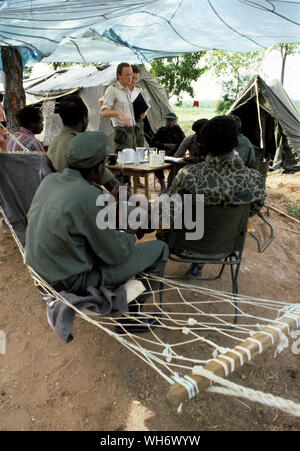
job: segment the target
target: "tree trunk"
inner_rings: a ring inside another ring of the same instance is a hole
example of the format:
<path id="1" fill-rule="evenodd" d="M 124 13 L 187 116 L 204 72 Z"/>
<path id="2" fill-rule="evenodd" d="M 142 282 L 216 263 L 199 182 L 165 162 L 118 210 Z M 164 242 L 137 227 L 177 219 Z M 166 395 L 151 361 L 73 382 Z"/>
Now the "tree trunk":
<path id="1" fill-rule="evenodd" d="M 15 48 L 7 46 L 3 46 L 1 49 L 1 54 L 3 67 L 3 71 L 5 75 L 5 83 L 4 108 L 6 116 L 7 128 L 13 134 L 19 127 L 19 123 L 17 115 L 18 111 L 25 106 L 25 92 L 23 88 L 23 83 L 22 60 L 19 51 Z"/>

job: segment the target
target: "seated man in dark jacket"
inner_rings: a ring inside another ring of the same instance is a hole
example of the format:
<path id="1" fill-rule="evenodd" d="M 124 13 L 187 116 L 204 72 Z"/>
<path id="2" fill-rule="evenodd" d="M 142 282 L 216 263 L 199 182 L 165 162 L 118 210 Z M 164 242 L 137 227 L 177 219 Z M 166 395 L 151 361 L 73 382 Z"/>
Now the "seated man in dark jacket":
<path id="1" fill-rule="evenodd" d="M 180 126 L 176 123 L 177 117 L 175 113 L 171 112 L 165 116 L 166 120 L 166 126 L 159 128 L 153 137 L 150 143 L 150 147 L 154 147 L 160 150 L 165 150 L 167 156 L 172 156 L 175 154 L 181 143 L 185 137 L 184 133 Z M 156 170 L 155 174 L 159 181 L 161 186 L 161 191 L 164 192 L 166 188 L 164 177 L 164 170 Z"/>

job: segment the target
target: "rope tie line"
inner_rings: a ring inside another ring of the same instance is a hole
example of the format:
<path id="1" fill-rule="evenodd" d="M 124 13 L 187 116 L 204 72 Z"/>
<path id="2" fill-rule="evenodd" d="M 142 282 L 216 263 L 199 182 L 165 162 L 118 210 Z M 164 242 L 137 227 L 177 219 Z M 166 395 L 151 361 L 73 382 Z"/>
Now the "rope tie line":
<path id="1" fill-rule="evenodd" d="M 191 399 L 196 396 L 196 395 L 199 391 L 198 392 L 198 387 L 196 381 L 188 376 L 186 376 L 183 378 L 177 375 L 178 376 L 173 376 L 173 378 L 174 380 L 185 388 L 188 394 L 188 398 Z"/>
<path id="2" fill-rule="evenodd" d="M 273 346 L 275 343 L 274 336 L 270 333 L 266 331 L 260 331 L 260 333 L 268 336 L 271 338 L 272 344 Z"/>
<path id="3" fill-rule="evenodd" d="M 231 366 L 231 372 L 234 372 L 235 368 L 235 363 L 234 359 L 226 355 L 223 355 L 222 353 L 221 357 L 226 359 L 230 362 Z"/>
<path id="4" fill-rule="evenodd" d="M 287 317 L 292 319 L 295 320 L 296 324 L 296 328 L 300 328 L 300 316 L 294 314 L 289 312 L 287 312 L 285 316 L 287 316 Z"/>
<path id="5" fill-rule="evenodd" d="M 220 363 L 223 367 L 225 372 L 225 376 L 228 376 L 229 374 L 229 370 L 227 364 L 221 360 L 220 360 L 216 358 L 213 358 L 215 359 L 211 359 L 214 360 L 216 362 Z"/>
<path id="6" fill-rule="evenodd" d="M 172 360 L 172 351 L 170 346 L 168 345 L 167 345 L 164 350 L 162 354 L 165 356 L 167 362 L 171 362 Z"/>
<path id="7" fill-rule="evenodd" d="M 300 417 L 300 404 L 296 404 L 295 402 L 280 398 L 270 394 L 268 394 L 238 385 L 238 384 L 231 382 L 216 375 L 213 372 L 206 370 L 202 367 L 195 366 L 193 369 L 193 374 L 197 374 L 207 378 L 223 386 L 224 387 L 217 387 L 212 386 L 207 388 L 207 391 L 216 393 L 225 394 L 233 396 L 241 397 L 273 407 L 281 410 L 288 413 L 292 411 L 294 416 Z M 225 386 L 228 390 L 224 389 Z"/>
<path id="8" fill-rule="evenodd" d="M 277 347 L 274 353 L 274 358 L 275 358 L 277 354 L 282 352 L 287 346 L 288 348 L 289 341 L 285 334 L 281 331 L 279 335 L 279 339 Z"/>
<path id="9" fill-rule="evenodd" d="M 262 343 L 258 340 L 257 340 L 252 337 L 250 337 L 247 339 L 257 344 L 259 348 L 259 353 L 261 354 L 263 351 Z"/>
<path id="10" fill-rule="evenodd" d="M 199 393 L 198 386 L 197 382 L 192 378 L 186 375 L 183 377 L 190 382 L 193 387 L 193 393 L 192 397 L 194 397 Z"/>
<path id="11" fill-rule="evenodd" d="M 268 325 L 268 328 L 274 329 L 278 334 L 279 338 L 281 334 L 282 333 L 282 329 L 281 327 L 277 327 L 272 325 Z"/>
<path id="12" fill-rule="evenodd" d="M 247 355 L 248 359 L 248 361 L 251 361 L 252 357 L 251 355 L 251 351 L 248 349 L 240 346 L 236 346 L 236 349 L 240 349 L 244 351 Z"/>
<path id="13" fill-rule="evenodd" d="M 186 335 L 188 335 L 190 333 L 191 329 L 187 327 L 183 327 L 182 329 L 182 333 Z"/>
<path id="14" fill-rule="evenodd" d="M 244 359 L 243 354 L 239 352 L 235 349 L 232 349 L 229 351 L 235 354 L 239 357 L 240 361 L 240 365 L 243 366 L 244 364 Z"/>

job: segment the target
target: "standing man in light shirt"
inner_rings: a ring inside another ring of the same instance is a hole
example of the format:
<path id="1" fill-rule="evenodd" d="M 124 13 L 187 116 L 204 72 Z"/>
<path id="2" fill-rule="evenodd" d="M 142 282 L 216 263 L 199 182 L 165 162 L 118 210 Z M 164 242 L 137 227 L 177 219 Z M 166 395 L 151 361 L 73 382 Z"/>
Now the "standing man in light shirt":
<path id="1" fill-rule="evenodd" d="M 136 65 L 132 65 L 133 74 L 132 75 L 132 79 L 131 83 L 129 87 L 131 100 L 132 104 L 141 92 L 142 95 L 142 89 L 138 86 L 136 86 L 140 78 L 140 70 L 138 66 Z M 147 110 L 145 113 L 141 114 L 139 119 L 136 120 L 136 125 L 135 129 L 136 137 L 136 142 L 138 147 L 144 147 L 145 142 L 144 131 L 144 124 L 143 120 L 146 116 L 147 114 Z"/>
<path id="2" fill-rule="evenodd" d="M 103 98 L 103 102 L 101 112 L 102 117 L 107 118 L 111 118 L 112 124 L 114 128 L 114 140 L 115 152 L 121 151 L 125 148 L 136 148 L 135 120 L 134 113 L 129 86 L 131 85 L 133 72 L 130 64 L 123 62 L 118 65 L 116 73 L 117 79 L 116 83 L 109 86 L 106 90 Z"/>
<path id="3" fill-rule="evenodd" d="M 131 84 L 129 85 L 130 95 L 132 104 L 141 92 L 142 94 L 142 89 L 136 85 L 140 78 L 140 68 L 136 65 L 131 65 L 133 71 Z M 139 120 L 136 119 L 135 131 L 136 139 L 136 146 L 140 147 L 144 147 L 145 143 L 144 130 L 144 124 L 143 119 L 146 117 L 147 113 L 146 111 L 145 113 L 141 114 Z M 144 188 L 144 185 L 138 177 L 137 183 L 137 187 Z"/>

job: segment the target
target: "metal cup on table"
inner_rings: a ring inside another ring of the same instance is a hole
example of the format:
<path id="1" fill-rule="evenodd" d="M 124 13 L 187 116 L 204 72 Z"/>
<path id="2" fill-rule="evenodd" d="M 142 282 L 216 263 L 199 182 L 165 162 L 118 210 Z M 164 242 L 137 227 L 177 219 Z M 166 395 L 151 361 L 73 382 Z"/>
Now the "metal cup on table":
<path id="1" fill-rule="evenodd" d="M 134 158 L 134 164 L 139 164 L 140 162 L 140 156 L 138 151 L 136 150 L 135 149 Z"/>
<path id="2" fill-rule="evenodd" d="M 143 162 L 145 158 L 145 148 L 140 147 L 136 147 L 136 152 L 138 153 L 139 157 L 139 162 Z"/>
<path id="3" fill-rule="evenodd" d="M 124 155 L 122 151 L 119 151 L 118 153 L 118 157 L 117 161 L 118 165 L 123 167 L 125 163 L 125 159 Z"/>
<path id="4" fill-rule="evenodd" d="M 165 150 L 159 150 L 160 163 L 163 165 L 165 162 Z"/>

